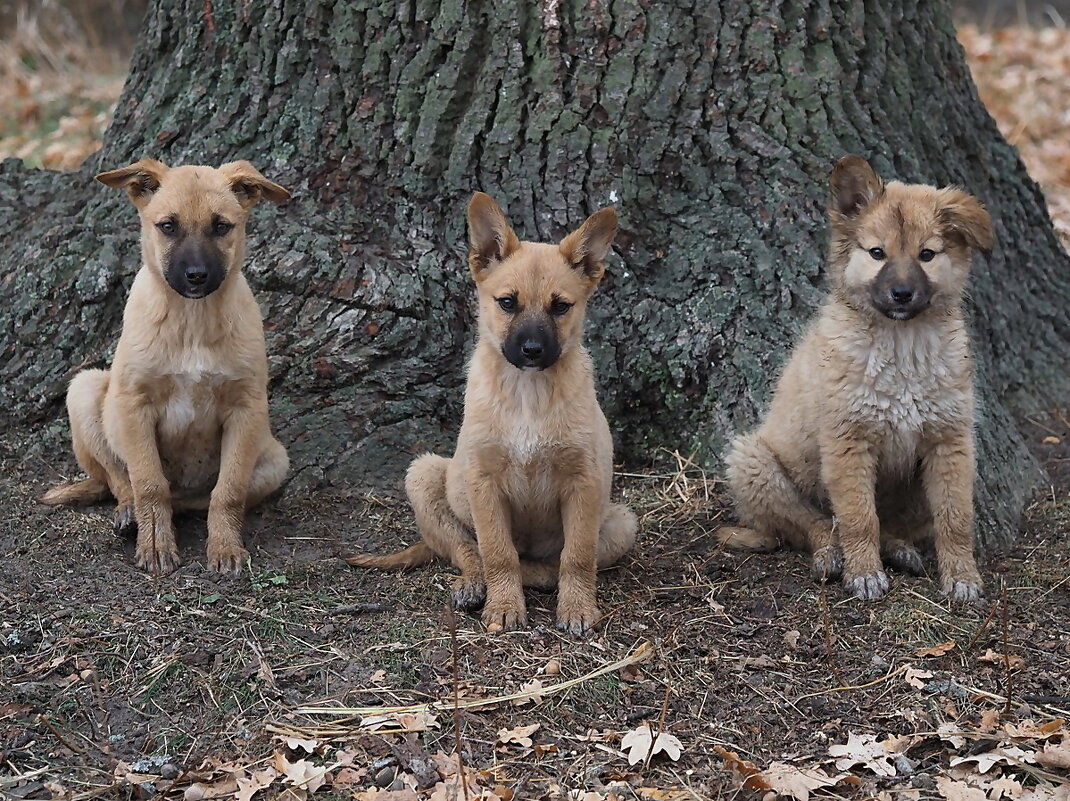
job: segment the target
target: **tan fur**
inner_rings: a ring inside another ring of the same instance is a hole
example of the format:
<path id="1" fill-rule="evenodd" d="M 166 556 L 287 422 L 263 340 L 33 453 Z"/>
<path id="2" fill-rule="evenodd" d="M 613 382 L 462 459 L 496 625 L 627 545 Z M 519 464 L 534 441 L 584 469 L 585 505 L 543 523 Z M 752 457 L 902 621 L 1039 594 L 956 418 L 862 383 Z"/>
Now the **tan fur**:
<path id="1" fill-rule="evenodd" d="M 581 342 L 586 301 L 603 276 L 604 260 L 616 231 L 616 213 L 604 208 L 557 245 L 520 242 L 502 212 L 489 196 L 476 192 L 469 206 L 470 266 L 478 287 L 480 335 L 468 369 L 463 423 L 452 459 L 426 454 L 413 461 L 406 478 L 406 490 L 426 547 L 461 570 L 452 595 L 458 608 L 474 608 L 484 601 L 483 622 L 491 629 L 510 629 L 526 624 L 523 586 L 559 587 L 558 626 L 577 635 L 589 631 L 601 617 L 596 602 L 596 570 L 614 564 L 634 543 L 638 524 L 633 513 L 624 506 L 610 503 L 612 445 L 608 425 L 596 399 L 591 359 Z M 540 371 L 518 368 L 503 355 L 506 339 L 526 320 L 544 319 L 555 298 L 574 305 L 554 322 L 561 348 L 559 360 Z M 515 297 L 518 311 L 503 311 L 497 299 L 508 296 Z M 356 557 L 352 564 L 384 566 L 383 558 Z M 409 566 L 409 557 L 387 558 L 386 566 Z"/>
<path id="2" fill-rule="evenodd" d="M 882 182 L 863 159 L 847 156 L 832 174 L 830 274 L 831 293 L 780 376 L 769 412 L 759 428 L 735 440 L 727 460 L 727 474 L 742 522 L 753 530 L 723 529 L 717 538 L 733 547 L 767 546 L 777 538 L 813 552 L 813 574 L 820 579 L 843 575 L 845 587 L 857 597 L 878 598 L 889 589 L 881 558 L 898 568 L 916 573 L 923 569 L 914 542 L 933 538 L 943 591 L 955 599 L 976 600 L 983 589 L 973 553 L 972 498 L 974 474 L 972 358 L 961 304 L 970 267 L 970 247 L 988 251 L 992 245 L 991 223 L 980 202 L 960 190 Z M 911 319 L 890 319 L 875 307 L 874 293 L 885 281 L 904 282 L 921 267 L 932 293 L 930 306 Z M 873 257 L 875 247 L 884 250 L 884 258 Z"/>
<path id="3" fill-rule="evenodd" d="M 96 176 L 104 184 L 125 189 L 141 213 L 143 264 L 135 279 L 125 308 L 123 327 L 111 370 L 84 370 L 71 381 L 67 399 L 75 455 L 90 478 L 82 492 L 59 486 L 41 498 L 45 503 L 66 503 L 87 498 L 105 485 L 118 502 L 117 527 L 137 526 L 137 566 L 155 573 L 168 573 L 180 564 L 172 519 L 173 509 L 208 509 L 208 567 L 217 571 L 240 572 L 247 557 L 241 534 L 245 511 L 279 487 L 289 468 L 285 449 L 270 433 L 267 405 L 267 363 L 260 310 L 240 269 L 245 256 L 245 223 L 250 209 L 262 195 L 279 203 L 289 196 L 285 189 L 265 179 L 247 162 L 235 162 L 218 168 L 188 166 L 171 169 L 157 161 L 147 160 Z M 218 250 L 226 275 L 218 289 L 202 298 L 188 298 L 171 287 L 165 278 L 169 256 L 178 245 L 157 226 L 167 218 L 189 231 L 201 232 L 221 223 L 234 225 L 227 233 L 206 235 Z"/>

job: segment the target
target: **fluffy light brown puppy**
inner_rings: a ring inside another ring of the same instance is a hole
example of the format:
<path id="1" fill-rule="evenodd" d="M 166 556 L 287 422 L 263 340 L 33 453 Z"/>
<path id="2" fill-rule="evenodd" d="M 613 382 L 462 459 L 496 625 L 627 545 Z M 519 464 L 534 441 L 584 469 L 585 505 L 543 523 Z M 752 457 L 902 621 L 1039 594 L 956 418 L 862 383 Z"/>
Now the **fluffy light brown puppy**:
<path id="1" fill-rule="evenodd" d="M 989 216 L 978 200 L 959 189 L 882 182 L 865 159 L 848 155 L 835 166 L 831 176 L 829 296 L 779 378 L 770 411 L 758 429 L 735 440 L 727 460 L 727 476 L 745 529 L 723 528 L 718 537 L 731 546 L 759 549 L 774 548 L 780 539 L 813 552 L 812 570 L 817 579 L 842 577 L 847 591 L 863 599 L 879 598 L 890 588 L 881 557 L 892 566 L 916 574 L 924 569 L 914 542 L 933 539 L 943 591 L 959 601 L 979 599 L 983 588 L 973 553 L 974 414 L 973 367 L 962 302 L 970 267 L 970 249 L 991 250 L 993 238 Z"/>
<path id="2" fill-rule="evenodd" d="M 557 626 L 576 635 L 590 631 L 601 617 L 596 602 L 596 570 L 614 564 L 634 544 L 638 521 L 626 506 L 611 503 L 612 443 L 608 425 L 596 399 L 592 363 L 582 341 L 586 302 L 604 275 L 604 261 L 616 232 L 617 216 L 612 207 L 599 211 L 557 245 L 520 242 L 498 205 L 486 194 L 476 193 L 469 204 L 470 268 L 476 282 L 479 302 L 479 337 L 468 370 L 463 423 L 452 459 L 427 453 L 412 462 L 405 485 L 424 542 L 392 556 L 352 556 L 347 562 L 363 567 L 402 568 L 424 563 L 437 554 L 462 571 L 453 588 L 453 603 L 460 609 L 483 607 L 483 622 L 491 630 L 512 629 L 527 623 L 522 586 L 559 587 Z"/>
<path id="3" fill-rule="evenodd" d="M 143 260 L 125 307 L 122 331 L 111 370 L 84 370 L 71 381 L 67 397 L 74 452 L 88 479 L 55 487 L 41 498 L 49 504 L 91 502 L 112 495 L 117 499 L 116 528 L 123 531 L 137 523 L 136 563 L 152 573 L 168 573 L 180 564 L 172 518 L 173 509 L 208 509 L 208 565 L 211 570 L 239 573 L 248 556 L 241 537 L 245 511 L 279 487 L 289 468 L 285 448 L 271 435 L 267 404 L 267 363 L 260 310 L 240 269 L 245 256 L 245 225 L 249 212 L 262 196 L 281 204 L 290 193 L 265 178 L 247 161 L 232 162 L 217 169 L 200 166 L 170 168 L 156 160 L 146 160 L 96 176 L 98 181 L 127 191 L 141 217 Z"/>

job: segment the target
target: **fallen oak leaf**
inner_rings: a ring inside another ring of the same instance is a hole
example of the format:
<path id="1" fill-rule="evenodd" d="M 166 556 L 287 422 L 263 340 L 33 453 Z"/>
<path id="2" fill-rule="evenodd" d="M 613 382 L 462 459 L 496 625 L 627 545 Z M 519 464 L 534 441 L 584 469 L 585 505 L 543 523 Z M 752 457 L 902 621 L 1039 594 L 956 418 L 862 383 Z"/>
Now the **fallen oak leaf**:
<path id="1" fill-rule="evenodd" d="M 621 748 L 628 752 L 627 757 L 630 766 L 647 759 L 648 753 L 651 758 L 659 753 L 665 753 L 673 762 L 680 758 L 683 746 L 681 742 L 674 736 L 663 731 L 658 733 L 655 737 L 649 725 L 645 723 L 635 729 L 626 733 L 621 740 Z"/>
<path id="2" fill-rule="evenodd" d="M 951 759 L 949 765 L 953 767 L 970 763 L 976 763 L 978 773 L 985 774 L 994 766 L 1000 764 L 1015 766 L 1035 762 L 1034 752 L 1023 750 L 1015 746 L 996 748 L 986 752 Z"/>
<path id="3" fill-rule="evenodd" d="M 836 757 L 835 765 L 838 770 L 849 770 L 856 765 L 861 765 L 878 775 L 887 777 L 896 775 L 896 770 L 892 762 L 892 756 L 883 744 L 879 743 L 873 735 L 859 735 L 849 732 L 847 744 L 834 745 L 829 748 L 829 755 Z"/>
<path id="4" fill-rule="evenodd" d="M 999 725 L 1000 714 L 999 710 L 993 709 L 986 709 L 981 711 L 979 729 L 982 732 L 993 732 Z"/>
<path id="5" fill-rule="evenodd" d="M 236 777 L 232 774 L 214 782 L 195 782 L 185 789 L 183 796 L 183 801 L 202 801 L 215 798 L 226 798 L 234 795 L 238 789 Z"/>
<path id="6" fill-rule="evenodd" d="M 909 685 L 918 689 L 922 689 L 926 686 L 923 680 L 933 678 L 934 674 L 930 671 L 917 669 L 909 665 L 904 672 L 904 681 Z"/>
<path id="7" fill-rule="evenodd" d="M 965 782 L 955 780 L 942 776 L 937 778 L 937 787 L 941 795 L 948 801 L 988 801 L 984 790 L 976 787 L 972 787 Z"/>
<path id="8" fill-rule="evenodd" d="M 278 771 L 271 766 L 259 771 L 254 771 L 250 777 L 241 776 L 236 779 L 237 789 L 234 795 L 234 801 L 250 801 L 257 792 L 270 786 L 279 775 Z"/>
<path id="9" fill-rule="evenodd" d="M 522 706 L 530 703 L 537 705 L 543 700 L 541 690 L 543 689 L 543 685 L 541 681 L 537 679 L 533 679 L 520 687 L 517 694 L 519 697 L 512 699 L 511 703 L 516 706 Z"/>
<path id="10" fill-rule="evenodd" d="M 800 768 L 786 763 L 774 762 L 762 771 L 760 775 L 769 789 L 780 795 L 790 795 L 798 801 L 808 801 L 811 791 L 836 785 L 840 777 L 832 777 L 819 768 Z"/>
<path id="11" fill-rule="evenodd" d="M 937 657 L 945 655 L 956 647 L 956 641 L 953 639 L 948 641 L 940 643 L 930 647 L 921 649 L 915 652 L 915 656 L 920 657 Z"/>
<path id="12" fill-rule="evenodd" d="M 755 763 L 742 758 L 736 753 L 728 750 L 718 745 L 714 745 L 712 749 L 724 759 L 725 768 L 743 777 L 742 787 L 750 789 L 770 789 L 761 777 L 761 772 Z"/>
<path id="13" fill-rule="evenodd" d="M 515 744 L 524 747 L 531 747 L 533 742 L 531 735 L 540 728 L 540 724 L 536 723 L 527 726 L 517 727 L 510 729 L 502 729 L 497 732 L 497 743 L 503 745 Z"/>
<path id="14" fill-rule="evenodd" d="M 1039 726 L 1031 719 L 1026 719 L 1017 725 L 1007 724 L 1004 728 L 1004 732 L 1010 737 L 1017 739 L 1046 739 L 1056 735 L 1061 735 L 1065 738 L 1070 736 L 1070 732 L 1063 732 L 1065 721 L 1061 719 L 1053 720 Z"/>
<path id="15" fill-rule="evenodd" d="M 288 748 L 293 751 L 302 750 L 310 754 L 314 753 L 319 746 L 319 741 L 312 739 L 304 739 L 296 737 L 280 737 Z"/>
<path id="16" fill-rule="evenodd" d="M 983 656 L 977 657 L 979 661 L 992 663 L 1002 665 L 1008 665 L 1011 670 L 1019 670 L 1025 668 L 1025 661 L 1021 656 L 1013 654 L 1007 655 L 998 653 L 989 647 Z"/>
<path id="17" fill-rule="evenodd" d="M 1057 745 L 1049 743 L 1040 751 L 1035 753 L 1035 762 L 1049 768 L 1060 769 L 1070 769 L 1070 738 L 1064 737 L 1062 741 Z"/>
<path id="18" fill-rule="evenodd" d="M 303 759 L 290 763 L 282 752 L 276 751 L 275 756 L 275 767 L 283 776 L 285 781 L 289 782 L 297 788 L 306 790 L 310 793 L 315 793 L 328 780 L 329 776 L 326 767 L 315 765 Z"/>

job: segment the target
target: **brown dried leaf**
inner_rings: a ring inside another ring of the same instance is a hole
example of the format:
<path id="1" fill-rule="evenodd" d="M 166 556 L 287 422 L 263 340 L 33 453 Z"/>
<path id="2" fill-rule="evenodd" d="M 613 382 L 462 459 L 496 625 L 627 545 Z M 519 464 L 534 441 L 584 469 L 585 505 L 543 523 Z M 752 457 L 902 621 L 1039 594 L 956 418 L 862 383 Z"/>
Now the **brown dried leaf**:
<path id="1" fill-rule="evenodd" d="M 919 657 L 937 657 L 945 655 L 956 647 L 956 641 L 952 639 L 948 641 L 940 643 L 930 647 L 921 649 L 915 652 L 915 655 Z"/>

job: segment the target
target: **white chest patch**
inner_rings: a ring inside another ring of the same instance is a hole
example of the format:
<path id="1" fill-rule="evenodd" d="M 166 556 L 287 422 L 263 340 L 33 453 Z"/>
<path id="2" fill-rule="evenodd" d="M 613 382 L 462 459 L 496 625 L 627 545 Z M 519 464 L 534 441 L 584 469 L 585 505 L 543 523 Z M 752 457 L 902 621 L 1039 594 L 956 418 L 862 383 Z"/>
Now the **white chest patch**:
<path id="1" fill-rule="evenodd" d="M 950 338 L 935 326 L 904 326 L 893 327 L 889 335 L 857 340 L 847 344 L 845 351 L 853 358 L 854 366 L 841 387 L 839 401 L 856 420 L 885 431 L 880 462 L 883 470 L 898 473 L 913 469 L 922 435 L 927 428 L 957 426 L 968 420 L 972 412 L 972 389 L 963 369 L 967 354 L 964 333 L 961 339 Z"/>
<path id="2" fill-rule="evenodd" d="M 538 421 L 526 415 L 515 420 L 514 427 L 507 442 L 507 446 L 512 457 L 519 463 L 527 464 L 538 453 L 544 441 L 540 435 L 540 426 Z"/>
<path id="3" fill-rule="evenodd" d="M 179 437 L 194 427 L 213 427 L 217 422 L 215 389 L 227 381 L 237 377 L 236 373 L 228 369 L 209 357 L 209 351 L 195 347 L 187 350 L 167 374 L 172 379 L 172 392 L 161 414 L 160 431 L 165 437 Z"/>

